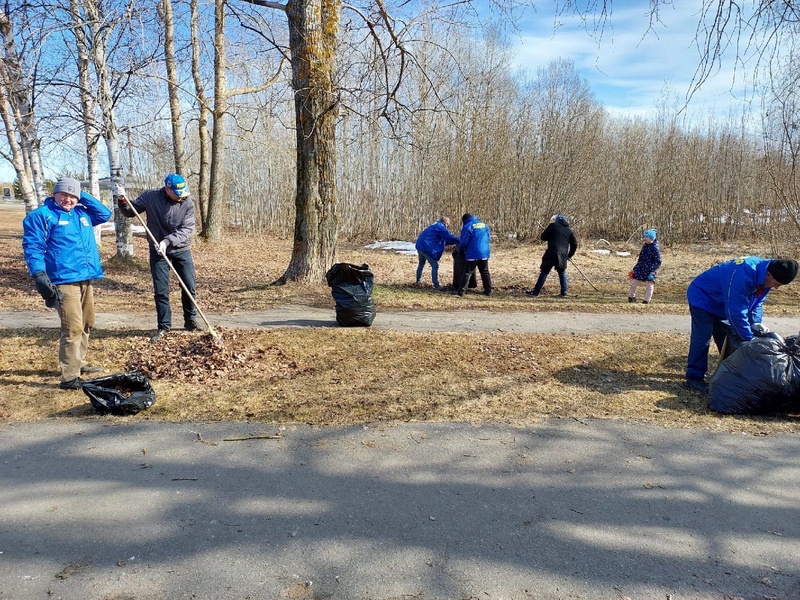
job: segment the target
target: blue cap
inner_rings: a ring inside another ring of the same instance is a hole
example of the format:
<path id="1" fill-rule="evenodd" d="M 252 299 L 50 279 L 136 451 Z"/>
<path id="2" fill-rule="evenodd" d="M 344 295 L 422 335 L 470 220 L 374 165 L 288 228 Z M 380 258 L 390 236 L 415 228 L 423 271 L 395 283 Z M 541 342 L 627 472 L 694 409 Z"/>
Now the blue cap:
<path id="1" fill-rule="evenodd" d="M 646 237 L 651 239 L 651 240 L 655 241 L 656 237 L 657 231 L 654 227 L 653 229 L 649 229 L 645 231 L 642 235 L 642 237 Z"/>
<path id="2" fill-rule="evenodd" d="M 165 178 L 164 183 L 165 187 L 169 188 L 178 198 L 182 198 L 188 196 L 190 192 L 186 182 L 185 178 L 178 174 L 170 174 Z"/>

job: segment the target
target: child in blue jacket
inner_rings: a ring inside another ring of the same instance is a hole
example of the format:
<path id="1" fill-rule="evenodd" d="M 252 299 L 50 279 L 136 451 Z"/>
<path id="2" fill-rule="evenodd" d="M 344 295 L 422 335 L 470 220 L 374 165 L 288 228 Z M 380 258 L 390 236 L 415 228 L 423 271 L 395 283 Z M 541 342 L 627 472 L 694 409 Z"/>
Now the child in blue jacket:
<path id="1" fill-rule="evenodd" d="M 637 287 L 640 282 L 644 283 L 645 287 L 645 294 L 642 304 L 649 304 L 653 296 L 656 271 L 660 268 L 662 261 L 659 242 L 656 239 L 657 229 L 648 229 L 642 235 L 643 246 L 639 254 L 637 262 L 629 274 L 630 284 L 628 299 L 629 304 L 635 302 Z"/>

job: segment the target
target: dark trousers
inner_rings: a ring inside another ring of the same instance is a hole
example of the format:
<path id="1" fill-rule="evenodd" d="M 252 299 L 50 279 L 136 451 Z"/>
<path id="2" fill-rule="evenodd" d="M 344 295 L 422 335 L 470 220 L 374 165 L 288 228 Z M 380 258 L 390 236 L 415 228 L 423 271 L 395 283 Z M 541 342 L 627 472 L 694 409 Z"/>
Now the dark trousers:
<path id="1" fill-rule="evenodd" d="M 464 260 L 464 271 L 461 278 L 461 283 L 459 287 L 459 292 L 463 295 L 467 287 L 477 268 L 480 275 L 485 295 L 489 295 L 492 291 L 492 285 L 491 278 L 488 266 L 489 259 L 481 259 L 477 260 Z"/>
<path id="2" fill-rule="evenodd" d="M 155 303 L 157 314 L 157 325 L 159 329 L 169 330 L 172 326 L 172 318 L 169 300 L 169 284 L 170 268 L 166 261 L 155 249 L 150 247 L 150 268 L 153 282 Z M 184 324 L 192 322 L 196 319 L 196 310 L 191 300 L 195 295 L 195 272 L 192 257 L 190 250 L 169 255 L 170 261 L 191 295 L 191 297 L 181 287 L 181 299 L 183 312 Z"/>
<path id="3" fill-rule="evenodd" d="M 736 347 L 742 344 L 743 340 L 735 334 L 728 323 L 719 317 L 703 309 L 690 305 L 691 324 L 690 343 L 686 372 L 686 379 L 702 380 L 705 376 L 708 366 L 708 354 L 712 337 L 719 352 L 721 351 L 727 335 L 729 339 L 728 343 Z"/>
<path id="4" fill-rule="evenodd" d="M 542 266 L 541 268 L 540 274 L 533 290 L 533 295 L 538 295 L 540 292 L 551 270 L 554 268 L 558 274 L 560 283 L 560 296 L 566 296 L 568 285 L 567 277 L 564 269 L 561 269 L 552 265 Z"/>

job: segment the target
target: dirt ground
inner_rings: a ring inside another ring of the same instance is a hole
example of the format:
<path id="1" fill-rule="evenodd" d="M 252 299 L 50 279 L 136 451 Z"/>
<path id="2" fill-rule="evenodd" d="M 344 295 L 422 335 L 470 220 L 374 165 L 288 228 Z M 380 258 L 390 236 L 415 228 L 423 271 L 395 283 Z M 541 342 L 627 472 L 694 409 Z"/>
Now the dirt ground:
<path id="1" fill-rule="evenodd" d="M 373 240 L 340 243 L 337 261 L 368 265 L 375 276 L 374 298 L 380 309 L 403 311 L 447 311 L 473 309 L 500 311 L 537 311 L 621 313 L 646 309 L 647 313 L 687 314 L 684 289 L 696 274 L 722 260 L 746 254 L 772 256 L 768 248 L 744 241 L 736 244 L 709 240 L 690 246 L 677 246 L 661 239 L 664 264 L 659 272 L 653 304 L 646 306 L 627 304 L 628 275 L 640 248 L 639 240 L 632 242 L 583 239 L 578 231 L 580 247 L 567 271 L 570 282 L 569 299 L 558 299 L 558 279 L 553 273 L 539 298 L 533 299 L 523 293 L 533 286 L 544 245 L 494 240 L 490 265 L 495 293 L 489 298 L 474 293 L 461 298 L 431 290 L 429 267 L 425 270 L 422 287 L 414 284 L 417 257 L 366 248 Z M 224 242 L 209 244 L 198 240 L 192 249 L 197 271 L 198 302 L 204 311 L 212 313 L 255 311 L 288 304 L 329 307 L 331 303 L 330 289 L 322 282 L 316 285 L 271 285 L 283 274 L 291 256 L 291 239 L 278 239 L 271 235 L 249 236 L 228 230 Z M 103 235 L 102 256 L 106 277 L 96 283 L 96 299 L 99 312 L 152 313 L 152 288 L 147 261 L 147 241 L 138 235 L 134 240 L 135 258 L 123 264 L 114 258 L 116 252 L 113 235 Z M 21 250 L 21 221 L 25 213 L 20 205 L 0 205 L 0 310 L 45 310 L 28 276 Z M 800 286 L 788 286 L 769 298 L 769 312 L 776 315 L 792 315 L 800 305 Z M 441 262 L 440 278 L 444 284 L 452 281 L 452 260 L 447 252 Z M 607 256 L 593 250 L 612 250 Z M 617 256 L 617 252 L 630 252 L 631 256 Z M 180 293 L 174 285 L 176 302 Z M 791 256 L 792 247 L 784 250 Z"/>
<path id="2" fill-rule="evenodd" d="M 149 374 L 159 397 L 155 406 L 135 418 L 175 421 L 199 419 L 346 425 L 382 421 L 435 421 L 498 422 L 526 425 L 544 418 L 607 418 L 645 421 L 671 427 L 702 427 L 764 434 L 775 431 L 800 431 L 797 420 L 786 417 L 725 418 L 708 411 L 704 400 L 681 388 L 687 344 L 688 318 L 684 297 L 686 285 L 699 270 L 732 256 L 757 252 L 753 247 L 706 243 L 689 248 L 663 245 L 664 262 L 652 305 L 627 303 L 627 274 L 636 258 L 613 253 L 639 250 L 620 241 L 609 256 L 590 252 L 606 242 L 583 240 L 568 272 L 571 279 L 569 298 L 558 299 L 555 275 L 538 299 L 526 296 L 544 246 L 537 244 L 495 243 L 490 265 L 496 292 L 490 297 L 471 292 L 462 298 L 430 289 L 428 270 L 422 286 L 413 284 L 417 257 L 366 248 L 367 242 L 340 244 L 339 261 L 369 265 L 375 276 L 374 296 L 379 317 L 370 329 L 338 328 L 333 324 L 333 302 L 327 285 L 272 285 L 289 262 L 290 241 L 228 232 L 224 245 L 195 244 L 198 301 L 225 339 L 224 350 L 214 353 L 198 352 L 199 335 L 175 331 L 156 347 L 148 342 L 155 321 L 145 239 L 135 238 L 136 258 L 122 265 L 114 257 L 113 237 L 104 235 L 102 250 L 106 278 L 97 283 L 95 300 L 100 317 L 90 345 L 90 359 L 112 372 L 136 368 Z M 0 209 L 0 309 L 5 328 L 0 328 L 0 421 L 93 417 L 93 411 L 80 392 L 54 392 L 57 381 L 55 312 L 45 310 L 25 268 L 20 242 L 23 210 Z M 788 286 L 769 296 L 767 318 L 781 318 L 795 332 L 800 286 Z M 440 278 L 446 283 L 451 259 L 445 254 Z M 173 310 L 180 310 L 177 290 L 172 299 Z"/>

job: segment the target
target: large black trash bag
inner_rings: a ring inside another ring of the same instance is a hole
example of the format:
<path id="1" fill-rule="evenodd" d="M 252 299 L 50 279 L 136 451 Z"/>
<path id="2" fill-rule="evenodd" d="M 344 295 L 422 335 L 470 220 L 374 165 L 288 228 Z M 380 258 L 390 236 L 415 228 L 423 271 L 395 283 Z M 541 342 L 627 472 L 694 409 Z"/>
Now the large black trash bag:
<path id="1" fill-rule="evenodd" d="M 465 268 L 465 261 L 463 253 L 459 252 L 457 248 L 452 251 L 453 261 L 453 283 L 452 287 L 457 290 L 461 287 L 463 277 Z M 476 273 L 474 270 L 468 283 L 468 288 L 472 289 L 478 287 Z"/>
<path id="2" fill-rule="evenodd" d="M 357 265 L 346 263 L 337 263 L 332 266 L 326 274 L 326 279 L 336 303 L 336 319 L 339 325 L 349 327 L 369 327 L 375 318 L 376 310 L 372 294 L 374 276 L 367 264 Z"/>
<path id="3" fill-rule="evenodd" d="M 146 377 L 138 372 L 128 372 L 89 379 L 83 382 L 83 391 L 89 398 L 92 405 L 98 413 L 122 416 L 135 414 L 152 406 L 155 402 L 155 393 Z"/>
<path id="4" fill-rule="evenodd" d="M 795 337 L 784 340 L 777 336 L 755 337 L 744 343 L 732 354 L 723 360 L 710 380 L 709 409 L 723 414 L 754 414 L 796 412 L 800 407 L 800 348 Z"/>

